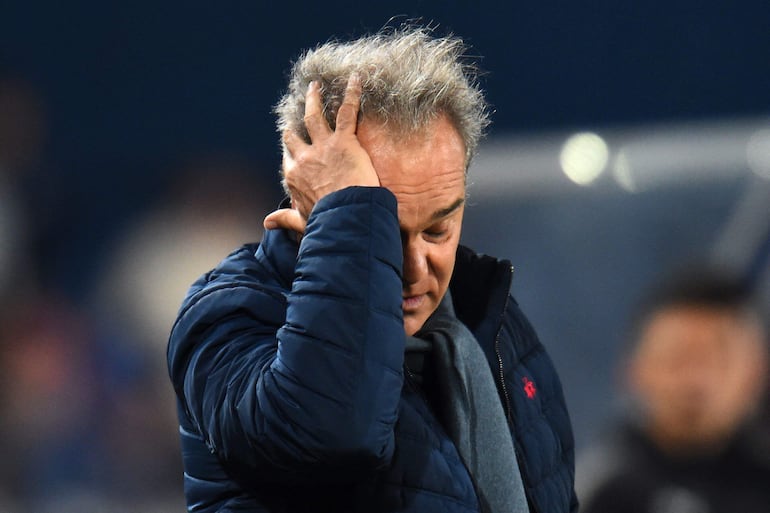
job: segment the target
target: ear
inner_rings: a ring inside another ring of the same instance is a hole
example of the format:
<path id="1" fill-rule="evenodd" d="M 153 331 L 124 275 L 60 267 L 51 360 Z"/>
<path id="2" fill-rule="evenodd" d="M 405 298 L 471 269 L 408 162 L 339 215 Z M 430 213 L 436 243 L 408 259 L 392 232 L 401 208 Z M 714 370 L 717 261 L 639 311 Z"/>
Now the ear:
<path id="1" fill-rule="evenodd" d="M 767 346 L 760 326 L 756 325 L 747 330 L 745 343 L 746 347 L 745 356 L 745 364 L 748 369 L 745 373 L 746 375 L 745 385 L 747 389 L 747 393 L 760 398 L 765 392 L 770 381 L 770 351 Z"/>

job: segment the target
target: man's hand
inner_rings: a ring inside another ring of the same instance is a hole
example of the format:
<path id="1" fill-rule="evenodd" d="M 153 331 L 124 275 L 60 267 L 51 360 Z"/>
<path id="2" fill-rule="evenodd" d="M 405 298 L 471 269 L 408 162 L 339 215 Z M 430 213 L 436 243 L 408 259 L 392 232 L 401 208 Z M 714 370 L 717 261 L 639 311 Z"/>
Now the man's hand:
<path id="1" fill-rule="evenodd" d="M 264 219 L 265 229 L 287 228 L 299 233 L 304 233 L 307 218 L 315 204 L 327 194 L 350 186 L 379 186 L 380 182 L 367 152 L 360 144 L 356 134 L 361 94 L 361 81 L 357 74 L 353 74 L 348 81 L 344 98 L 336 116 L 336 128 L 333 132 L 322 113 L 323 106 L 318 81 L 311 82 L 307 90 L 304 122 L 311 140 L 310 144 L 305 143 L 298 135 L 291 131 L 284 132 L 283 137 L 284 148 L 283 167 L 285 182 L 291 195 L 292 208 L 275 210 Z"/>

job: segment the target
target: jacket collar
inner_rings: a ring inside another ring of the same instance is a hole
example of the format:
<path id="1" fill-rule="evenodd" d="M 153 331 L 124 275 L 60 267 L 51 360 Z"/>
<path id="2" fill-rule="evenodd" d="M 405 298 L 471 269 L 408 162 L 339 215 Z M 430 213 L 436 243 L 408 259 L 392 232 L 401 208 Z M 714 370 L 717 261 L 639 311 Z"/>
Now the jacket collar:
<path id="1" fill-rule="evenodd" d="M 512 280 L 512 267 L 510 262 L 479 254 L 464 246 L 458 246 L 455 267 L 450 285 L 454 306 L 458 317 L 474 334 L 479 342 L 492 341 L 496 338 L 507 302 Z"/>

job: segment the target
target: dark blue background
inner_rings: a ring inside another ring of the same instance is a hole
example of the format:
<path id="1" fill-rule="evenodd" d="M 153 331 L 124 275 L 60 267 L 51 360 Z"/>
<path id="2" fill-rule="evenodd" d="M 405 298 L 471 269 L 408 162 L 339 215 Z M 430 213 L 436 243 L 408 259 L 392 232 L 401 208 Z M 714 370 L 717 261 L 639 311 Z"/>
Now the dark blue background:
<path id="1" fill-rule="evenodd" d="M 422 1 L 361 4 L 357 2 L 212 2 L 169 0 L 37 2 L 17 0 L 0 5 L 0 76 L 20 76 L 30 82 L 44 98 L 50 131 L 38 187 L 47 191 L 37 208 L 56 223 L 45 249 L 51 279 L 75 298 L 89 291 L 97 264 L 132 217 L 160 200 L 179 163 L 212 154 L 235 154 L 251 160 L 277 194 L 278 141 L 271 109 L 283 90 L 290 63 L 304 49 L 335 36 L 343 38 L 376 30 L 391 19 L 421 18 L 438 26 L 437 33 L 454 32 L 468 40 L 486 73 L 481 80 L 494 109 L 492 134 L 529 133 L 663 122 L 721 119 L 770 114 L 770 2 L 709 0 L 554 2 Z M 612 388 L 608 368 L 630 297 L 617 298 L 640 287 L 661 269 L 656 265 L 632 268 L 629 254 L 664 261 L 694 248 L 704 250 L 713 240 L 713 228 L 728 215 L 739 192 L 727 187 L 727 195 L 712 203 L 713 191 L 637 197 L 643 208 L 627 198 L 547 199 L 538 204 L 495 204 L 500 219 L 514 219 L 511 235 L 495 252 L 513 258 L 522 269 L 515 282 L 544 338 L 556 342 L 556 360 L 573 397 L 578 435 L 589 432 L 598 412 L 606 410 Z M 591 237 L 605 236 L 607 249 L 620 251 L 602 268 L 593 252 L 564 256 L 560 242 L 583 234 L 576 223 L 587 218 L 596 228 Z M 465 239 L 475 246 L 500 237 L 477 217 L 469 216 Z M 655 201 L 677 206 L 660 219 L 648 210 Z M 677 234 L 689 222 L 701 221 L 709 230 Z M 623 290 L 608 296 L 614 276 L 626 274 Z M 646 221 L 636 233 L 627 228 L 640 218 Z M 569 297 L 592 298 L 576 308 Z M 551 224 L 553 239 L 537 237 Z M 627 216 L 618 221 L 617 212 L 626 207 Z M 550 286 L 558 293 L 537 295 Z M 588 389 L 592 399 L 577 400 Z M 597 368 L 597 347 L 604 352 Z M 556 310 L 559 322 L 547 322 Z"/>
<path id="2" fill-rule="evenodd" d="M 68 2 L 11 2 L 0 10 L 0 72 L 20 74 L 30 79 L 47 98 L 52 122 L 50 157 L 73 187 L 96 180 L 95 187 L 118 180 L 140 184 L 155 171 L 152 165 L 186 154 L 226 149 L 247 153 L 265 163 L 267 174 L 278 164 L 271 106 L 281 93 L 289 63 L 302 49 L 335 35 L 343 37 L 377 29 L 395 15 L 432 20 L 440 32 L 452 31 L 468 39 L 486 71 L 484 85 L 495 110 L 493 132 L 540 130 L 561 127 L 739 115 L 770 111 L 770 3 L 761 0 L 732 2 L 687 0 L 630 2 L 450 2 L 428 1 L 377 3 L 362 8 L 358 2 L 185 2 L 177 0 L 118 3 L 83 0 Z M 133 170 L 125 176 L 102 169 L 106 162 Z"/>

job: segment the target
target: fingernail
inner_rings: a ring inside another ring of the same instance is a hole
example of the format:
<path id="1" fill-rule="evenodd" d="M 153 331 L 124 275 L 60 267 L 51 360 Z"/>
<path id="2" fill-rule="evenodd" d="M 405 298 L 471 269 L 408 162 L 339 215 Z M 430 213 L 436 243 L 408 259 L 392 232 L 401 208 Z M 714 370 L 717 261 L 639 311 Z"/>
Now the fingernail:
<path id="1" fill-rule="evenodd" d="M 264 228 L 267 230 L 271 230 L 277 228 L 277 224 L 275 221 L 271 220 L 265 220 L 263 223 Z"/>

